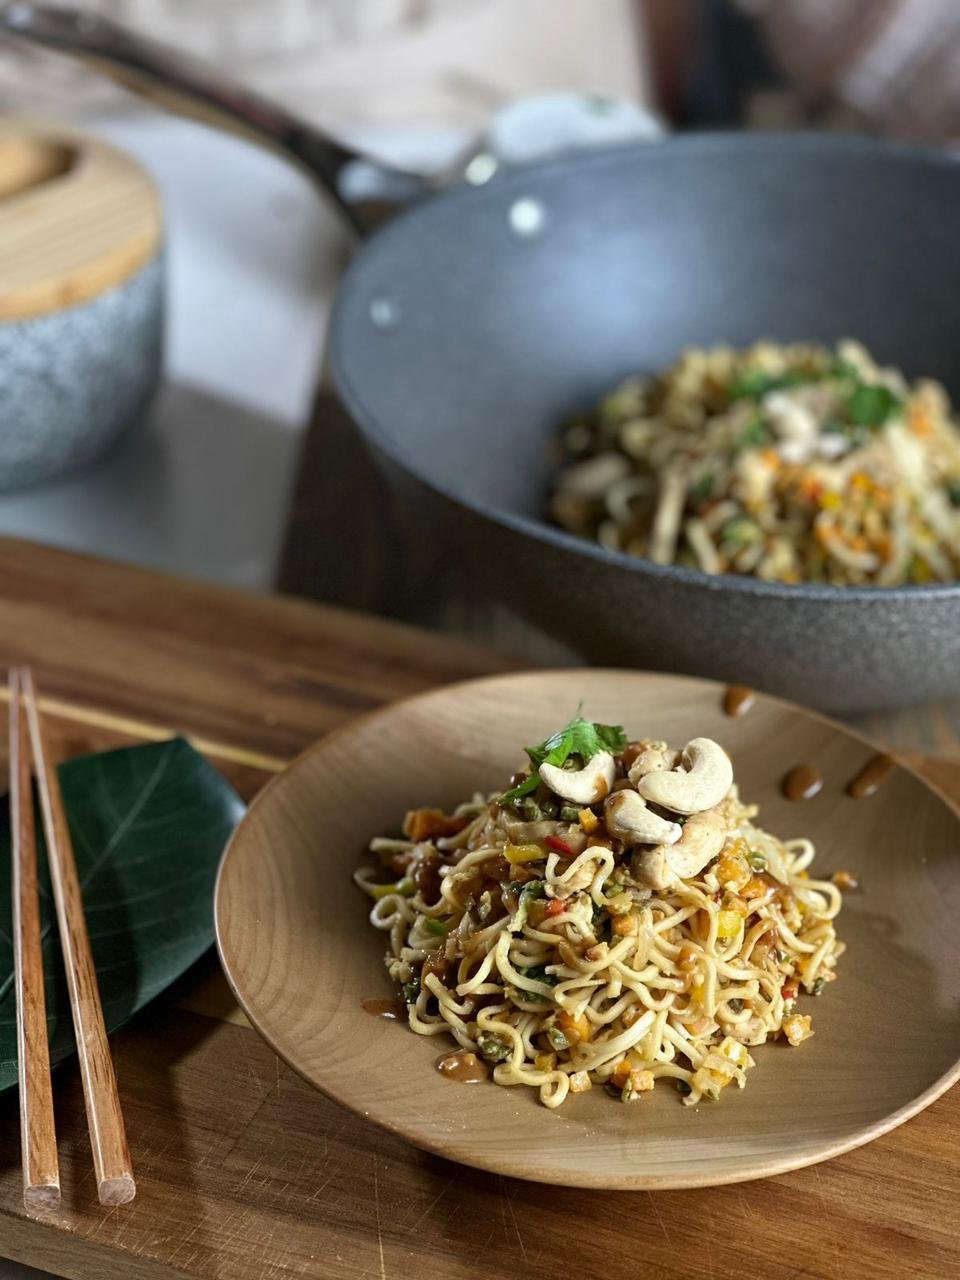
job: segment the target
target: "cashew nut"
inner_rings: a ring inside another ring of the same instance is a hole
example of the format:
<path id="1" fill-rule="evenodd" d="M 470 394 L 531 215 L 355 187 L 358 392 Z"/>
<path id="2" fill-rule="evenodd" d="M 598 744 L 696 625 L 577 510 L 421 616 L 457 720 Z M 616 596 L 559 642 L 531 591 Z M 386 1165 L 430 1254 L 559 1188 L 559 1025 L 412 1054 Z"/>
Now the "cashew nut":
<path id="1" fill-rule="evenodd" d="M 719 811 L 715 808 L 691 815 L 684 824 L 680 840 L 675 843 L 662 844 L 650 850 L 639 851 L 633 855 L 631 870 L 636 878 L 656 890 L 666 889 L 677 880 L 692 879 L 720 853 L 727 836 L 727 824 Z"/>
<path id="2" fill-rule="evenodd" d="M 556 795 L 575 804 L 588 805 L 601 801 L 608 795 L 615 778 L 615 761 L 611 752 L 601 751 L 594 755 L 583 768 L 577 771 L 565 770 L 559 767 L 545 763 L 539 766 L 539 777 Z"/>
<path id="3" fill-rule="evenodd" d="M 604 811 L 607 830 L 609 834 L 630 844 L 648 844 L 671 845 L 680 840 L 682 832 L 680 825 L 666 820 L 648 808 L 645 800 L 634 791 L 620 789 L 607 798 Z"/>
<path id="4" fill-rule="evenodd" d="M 641 778 L 650 773 L 670 770 L 675 767 L 679 759 L 679 753 L 661 741 L 647 741 L 630 766 L 628 775 L 632 784 L 636 786 Z"/>
<path id="5" fill-rule="evenodd" d="M 637 790 L 646 799 L 678 813 L 695 814 L 717 805 L 727 794 L 733 781 L 733 769 L 729 758 L 719 744 L 709 738 L 695 738 L 688 743 L 682 753 L 680 763 L 676 769 L 645 774 L 637 783 Z"/>

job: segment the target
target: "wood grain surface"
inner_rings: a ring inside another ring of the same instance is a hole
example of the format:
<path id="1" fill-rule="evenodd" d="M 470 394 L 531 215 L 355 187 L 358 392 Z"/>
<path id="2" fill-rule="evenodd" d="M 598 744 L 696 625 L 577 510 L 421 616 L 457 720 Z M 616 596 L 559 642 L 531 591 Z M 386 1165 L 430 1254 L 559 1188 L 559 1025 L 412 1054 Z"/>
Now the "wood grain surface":
<path id="1" fill-rule="evenodd" d="M 139 1188 L 132 1205 L 107 1210 L 97 1204 L 78 1072 L 71 1066 L 55 1074 L 63 1201 L 60 1211 L 29 1217 L 22 1208 L 15 1095 L 0 1099 L 0 1253 L 85 1280 L 198 1277 L 208 1280 L 286 1280 L 301 1277 L 556 1280 L 558 1274 L 607 1280 L 711 1280 L 726 1276 L 949 1280 L 960 1272 L 960 1096 L 955 1089 L 895 1132 L 833 1161 L 754 1184 L 692 1191 L 611 1193 L 545 1188 L 468 1169 L 427 1155 L 336 1106 L 285 1068 L 239 1014 L 211 957 L 111 1040 Z M 288 758 L 322 733 L 361 710 L 453 679 L 509 666 L 509 662 L 452 640 L 294 600 L 240 594 L 0 539 L 0 660 L 33 663 L 40 687 L 65 710 L 48 720 L 57 750 L 64 756 L 136 739 L 130 723 L 189 732 L 212 746 L 209 756 L 249 798 L 270 774 L 245 758 Z M 882 722 L 899 746 L 960 756 L 947 713 L 925 709 Z M 960 798 L 960 766 L 943 764 L 928 772 Z"/>
<path id="2" fill-rule="evenodd" d="M 951 807 L 908 770 L 894 769 L 870 799 L 852 800 L 844 789 L 875 751 L 836 723 L 758 694 L 750 712 L 734 720 L 723 712 L 723 686 L 679 676 L 581 669 L 514 673 L 442 688 L 357 719 L 308 750 L 258 797 L 229 844 L 216 888 L 216 932 L 224 969 L 251 1021 L 294 1069 L 339 1102 L 428 1150 L 473 1166 L 534 1181 L 621 1191 L 709 1186 L 760 1178 L 822 1160 L 872 1140 L 934 1099 L 960 1074 L 960 941 L 955 924 L 960 911 L 960 823 Z M 580 700 L 587 719 L 625 725 L 629 738 L 663 739 L 679 746 L 701 735 L 721 743 L 732 759 L 740 797 L 760 807 L 759 826 L 786 838 L 804 835 L 818 851 L 809 874 L 823 880 L 841 867 L 858 879 L 864 891 L 845 895 L 836 930 L 847 949 L 822 1000 L 800 999 L 799 1012 L 813 1015 L 814 1039 L 798 1053 L 776 1044 L 757 1048 L 745 1091 L 726 1090 L 719 1105 L 682 1108 L 672 1080 L 663 1081 L 634 1108 L 614 1104 L 601 1087 L 548 1111 L 530 1088 L 458 1088 L 434 1069 L 439 1056 L 457 1047 L 451 1035 L 423 1037 L 369 1015 L 363 1002 L 396 995 L 382 964 L 389 937 L 369 926 L 370 901 L 352 881 L 371 837 L 399 833 L 403 815 L 426 804 L 450 811 L 467 797 L 502 788 L 523 757 L 518 743 L 546 738 Z M 800 760 L 815 763 L 824 783 L 814 802 L 799 805 L 782 795 L 781 780 Z"/>
<path id="3" fill-rule="evenodd" d="M 36 691 L 31 668 L 20 669 L 21 696 L 27 713 L 38 797 L 44 827 L 47 857 L 83 1089 L 93 1163 L 100 1204 L 119 1205 L 131 1201 L 136 1188 L 90 942 L 76 861 L 57 771 L 36 701 Z"/>
<path id="4" fill-rule="evenodd" d="M 73 128 L 41 124 L 13 117 L 0 118 L 0 321 L 19 321 L 87 301 L 127 279 L 156 253 L 162 233 L 160 204 L 151 179 L 130 156 Z"/>
<path id="5" fill-rule="evenodd" d="M 56 1207 L 61 1202 L 47 1023 L 40 909 L 36 832 L 32 795 L 30 746 L 26 715 L 21 696 L 21 672 L 12 667 L 9 677 L 9 805 L 11 832 L 11 881 L 14 918 L 12 924 L 17 1021 L 17 1058 L 21 1066 L 18 1081 L 24 1205 Z"/>

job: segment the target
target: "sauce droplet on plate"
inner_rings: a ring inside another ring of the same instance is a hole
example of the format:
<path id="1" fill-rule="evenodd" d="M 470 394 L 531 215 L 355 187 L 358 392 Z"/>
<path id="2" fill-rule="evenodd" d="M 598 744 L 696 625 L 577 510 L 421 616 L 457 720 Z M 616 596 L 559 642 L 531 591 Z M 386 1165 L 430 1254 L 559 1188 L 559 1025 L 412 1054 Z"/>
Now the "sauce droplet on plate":
<path id="1" fill-rule="evenodd" d="M 783 779 L 781 788 L 784 796 L 791 801 L 798 801 L 810 799 L 819 793 L 823 785 L 822 775 L 815 769 L 806 765 L 798 765 L 789 771 Z"/>
<path id="2" fill-rule="evenodd" d="M 488 1067 L 475 1053 L 461 1050 L 449 1053 L 439 1058 L 436 1064 L 437 1070 L 446 1077 L 462 1083 L 469 1084 L 485 1081 L 489 1075 Z"/>
<path id="3" fill-rule="evenodd" d="M 891 756 L 884 754 L 877 754 L 870 759 L 847 785 L 846 790 L 847 795 L 855 799 L 865 798 L 874 794 L 896 766 L 896 762 Z"/>
<path id="4" fill-rule="evenodd" d="M 751 709 L 755 702 L 755 694 L 753 690 L 745 686 L 739 685 L 730 685 L 725 691 L 723 703 L 724 712 L 729 716 L 735 718 L 743 716 Z"/>
<path id="5" fill-rule="evenodd" d="M 391 1020 L 402 1020 L 406 1015 L 406 1007 L 403 1001 L 398 998 L 380 997 L 364 999 L 361 1003 L 364 1011 L 374 1016 Z"/>

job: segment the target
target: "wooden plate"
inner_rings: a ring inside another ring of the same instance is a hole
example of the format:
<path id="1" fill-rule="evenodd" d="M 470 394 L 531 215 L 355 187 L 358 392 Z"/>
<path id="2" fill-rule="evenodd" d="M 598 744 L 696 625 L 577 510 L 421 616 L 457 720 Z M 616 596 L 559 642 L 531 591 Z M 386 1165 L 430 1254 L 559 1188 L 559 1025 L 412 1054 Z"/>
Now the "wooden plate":
<path id="1" fill-rule="evenodd" d="M 843 785 L 872 754 L 872 747 L 839 725 L 765 696 L 741 720 L 725 717 L 716 683 L 662 675 L 581 670 L 496 677 L 447 687 L 361 718 L 307 750 L 257 798 L 226 850 L 217 886 L 216 923 L 221 956 L 229 980 L 254 1026 L 301 1076 L 344 1105 L 429 1151 L 481 1168 L 537 1181 L 622 1189 L 702 1186 L 763 1177 L 825 1159 L 875 1138 L 926 1106 L 960 1076 L 960 824 L 952 808 L 914 774 L 898 768 L 871 799 L 846 798 Z M 456 1084 L 433 1069 L 438 1055 L 454 1046 L 446 1037 L 423 1037 L 362 1011 L 362 999 L 392 993 L 382 963 L 386 939 L 367 924 L 368 901 L 350 881 L 370 836 L 397 831 L 406 808 L 421 805 L 451 806 L 475 790 L 499 787 L 519 762 L 521 744 L 536 742 L 570 718 L 582 699 L 588 718 L 624 724 L 629 733 L 682 743 L 699 734 L 717 738 L 730 750 L 743 797 L 761 804 L 761 824 L 784 837 L 809 835 L 819 850 L 814 870 L 849 869 L 861 878 L 861 890 L 847 895 L 837 930 L 848 945 L 836 983 L 801 1004 L 814 1015 L 815 1036 L 796 1050 L 776 1042 L 754 1050 L 757 1064 L 744 1091 L 728 1090 L 720 1102 L 687 1109 L 665 1083 L 633 1107 L 624 1107 L 597 1088 L 548 1111 L 530 1089 Z M 817 765 L 827 781 L 812 801 L 790 804 L 777 790 L 782 775 L 798 762 Z"/>

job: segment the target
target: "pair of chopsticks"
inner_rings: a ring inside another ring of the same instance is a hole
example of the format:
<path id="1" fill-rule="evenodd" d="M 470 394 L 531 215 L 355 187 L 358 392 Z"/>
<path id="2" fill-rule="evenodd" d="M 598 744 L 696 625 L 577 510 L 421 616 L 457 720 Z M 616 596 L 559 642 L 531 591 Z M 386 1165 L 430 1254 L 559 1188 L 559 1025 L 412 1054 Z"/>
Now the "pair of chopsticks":
<path id="1" fill-rule="evenodd" d="M 9 674 L 10 731 L 9 735 L 13 921 L 24 1205 L 28 1208 L 54 1208 L 61 1199 L 47 1029 L 38 891 L 36 837 L 31 790 L 31 749 L 35 769 L 50 873 L 82 1079 L 99 1201 L 106 1205 L 124 1204 L 134 1197 L 136 1189 L 85 920 L 78 876 L 57 775 L 44 739 L 32 674 L 28 668 L 13 668 Z"/>

